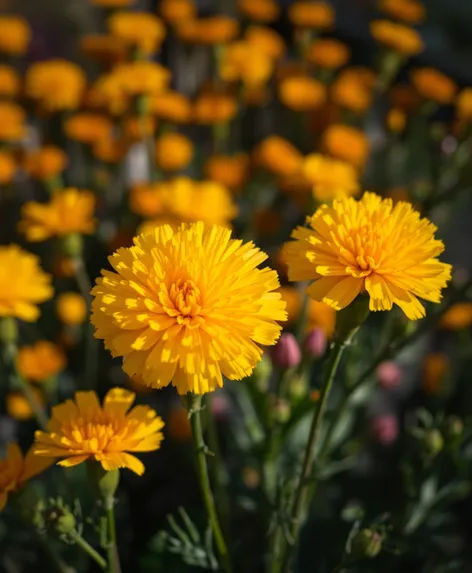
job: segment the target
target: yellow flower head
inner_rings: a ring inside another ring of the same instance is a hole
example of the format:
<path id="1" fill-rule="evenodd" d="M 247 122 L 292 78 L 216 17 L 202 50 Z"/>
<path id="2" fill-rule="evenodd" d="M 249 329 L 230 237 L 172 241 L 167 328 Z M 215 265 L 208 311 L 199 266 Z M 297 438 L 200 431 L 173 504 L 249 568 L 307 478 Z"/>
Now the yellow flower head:
<path id="1" fill-rule="evenodd" d="M 90 191 L 79 191 L 73 188 L 67 188 L 55 194 L 48 203 L 27 202 L 22 208 L 22 218 L 18 225 L 19 230 L 26 235 L 27 240 L 34 242 L 46 240 L 51 237 L 64 237 L 72 233 L 89 234 L 94 233 L 96 221 L 93 217 L 95 202 L 95 196 Z"/>
<path id="2" fill-rule="evenodd" d="M 120 468 L 128 468 L 140 476 L 144 473 L 144 466 L 138 458 L 127 452 L 147 452 L 159 449 L 163 436 L 161 431 L 164 425 L 162 420 L 148 405 L 138 405 L 130 410 L 135 398 L 135 393 L 121 388 L 113 388 L 106 394 L 102 407 L 95 392 L 76 392 L 74 400 L 68 400 L 52 409 L 52 416 L 48 423 L 46 432 L 37 431 L 35 435 L 34 455 L 49 458 L 61 458 L 57 465 L 68 467 L 77 465 L 87 460 L 94 460 L 102 465 L 104 470 L 111 471 Z"/>
<path id="3" fill-rule="evenodd" d="M 149 102 L 149 111 L 158 118 L 172 123 L 183 124 L 187 123 L 190 121 L 192 113 L 192 107 L 189 99 L 182 94 L 170 90 L 163 93 L 156 94 L 151 96 Z"/>
<path id="4" fill-rule="evenodd" d="M 35 414 L 30 403 L 22 391 L 9 391 L 5 398 L 5 405 L 7 413 L 10 417 L 18 421 L 24 421 L 33 419 Z M 31 387 L 30 390 L 37 404 L 44 408 L 44 402 L 45 402 L 43 393 L 36 387 Z M 1 468 L 1 461 L 0 466 Z"/>
<path id="5" fill-rule="evenodd" d="M 222 79 L 229 82 L 240 81 L 250 87 L 257 86 L 266 83 L 272 74 L 273 68 L 273 62 L 269 55 L 244 40 L 240 40 L 227 46 L 220 61 L 220 67 L 219 71 Z"/>
<path id="6" fill-rule="evenodd" d="M 451 278 L 451 265 L 441 262 L 436 258 L 444 249 L 443 243 L 434 238 L 435 226 L 426 219 L 422 219 L 409 203 L 399 202 L 394 207 L 391 199 L 384 199 L 372 193 L 365 193 L 359 201 L 349 198 L 334 201 L 333 206 L 323 205 L 307 220 L 309 228 L 299 227 L 291 234 L 295 241 L 285 245 L 285 255 L 289 270 L 289 279 L 296 281 L 314 280 L 307 292 L 313 299 L 324 302 L 336 310 L 346 307 L 360 294 L 366 292 L 370 297 L 369 309 L 373 311 L 391 310 L 393 303 L 397 304 L 411 321 L 425 316 L 425 310 L 417 297 L 436 303 L 441 300 L 441 291 Z"/>
<path id="7" fill-rule="evenodd" d="M 345 65 L 348 61 L 350 57 L 350 50 L 348 46 L 341 41 L 331 38 L 324 38 L 317 40 L 315 40 L 308 50 L 306 56 L 308 61 L 318 67 L 328 69 L 336 69 Z"/>
<path id="8" fill-rule="evenodd" d="M 183 224 L 175 231 L 168 225 L 157 227 L 154 232 L 136 236 L 133 247 L 121 249 L 109 259 L 116 273 L 104 270 L 92 292 L 94 296 L 92 321 L 96 328 L 96 336 L 103 339 L 114 356 L 124 356 L 123 369 L 129 376 L 140 375 L 146 385 L 161 388 L 172 383 L 181 395 L 190 392 L 202 394 L 222 386 L 224 376 L 231 380 L 239 380 L 249 375 L 262 356 L 262 351 L 256 344 L 271 345 L 279 338 L 281 327 L 274 321 L 286 319 L 285 306 L 276 290 L 279 285 L 277 274 L 268 268 L 256 268 L 268 257 L 251 243 L 231 239 L 231 231 L 217 226 L 205 226 L 201 221 L 191 225 Z"/>
<path id="9" fill-rule="evenodd" d="M 310 111 L 319 107 L 326 101 L 326 88 L 321 82 L 313 78 L 306 76 L 295 76 L 284 79 L 279 86 L 279 96 L 282 103 L 291 109 L 302 112 L 306 111 Z"/>
<path id="10" fill-rule="evenodd" d="M 129 103 L 129 98 L 124 89 L 122 80 L 115 72 L 100 76 L 93 84 L 87 94 L 87 103 L 90 107 L 104 111 L 113 116 L 122 115 L 126 110 Z"/>
<path id="11" fill-rule="evenodd" d="M 42 460 L 37 458 L 30 449 L 24 457 L 22 451 L 16 443 L 12 443 L 7 446 L 6 458 L 0 460 L 0 512 L 4 509 L 9 494 L 15 493 L 28 480 L 45 470 L 51 463 L 47 460 Z"/>
<path id="12" fill-rule="evenodd" d="M 356 170 L 349 164 L 342 161 L 318 154 L 310 154 L 304 158 L 302 170 L 304 176 L 312 185 L 313 196 L 319 201 L 329 201 L 336 198 L 357 194 L 359 190 L 359 185 Z"/>
<path id="13" fill-rule="evenodd" d="M 459 119 L 465 121 L 470 122 L 472 119 L 472 88 L 464 88 L 458 95 L 456 99 L 456 112 Z"/>
<path id="14" fill-rule="evenodd" d="M 468 302 L 460 302 L 462 303 L 457 303 L 451 306 L 442 317 L 439 326 L 444 329 L 451 330 L 459 330 L 472 327 L 472 303 Z"/>
<path id="15" fill-rule="evenodd" d="M 194 102 L 193 111 L 193 119 L 195 123 L 205 125 L 211 125 L 219 123 L 225 123 L 233 119 L 237 112 L 237 102 L 234 96 L 222 93 L 210 92 L 202 92 Z"/>
<path id="16" fill-rule="evenodd" d="M 255 25 L 251 25 L 247 27 L 244 37 L 244 39 L 249 45 L 266 54 L 273 60 L 278 60 L 284 55 L 286 48 L 284 40 L 277 32 L 266 26 Z"/>
<path id="17" fill-rule="evenodd" d="M 220 183 L 225 187 L 233 191 L 241 190 L 247 180 L 249 172 L 249 158 L 245 153 L 240 153 L 232 156 L 226 155 L 214 155 L 209 157 L 204 167 L 204 172 L 206 177 L 211 180 Z"/>
<path id="18" fill-rule="evenodd" d="M 294 174 L 301 169 L 303 157 L 299 151 L 288 141 L 281 137 L 273 135 L 263 140 L 254 151 L 254 160 L 259 166 L 277 175 L 284 176 L 289 176 Z"/>
<path id="19" fill-rule="evenodd" d="M 2 52 L 16 56 L 24 54 L 27 50 L 31 37 L 31 31 L 29 25 L 23 18 L 16 16 L 0 16 L 0 52 Z"/>
<path id="20" fill-rule="evenodd" d="M 152 218 L 156 217 L 164 212 L 166 208 L 166 199 L 165 195 L 166 189 L 165 184 L 158 182 L 156 183 L 152 183 L 136 184 L 131 188 L 129 196 L 129 206 L 131 211 L 136 214 L 146 218 Z"/>
<path id="21" fill-rule="evenodd" d="M 96 60 L 106 65 L 115 64 L 123 61 L 126 59 L 127 53 L 126 44 L 117 38 L 107 34 L 88 34 L 81 37 L 79 45 L 81 52 L 87 57 L 91 59 Z"/>
<path id="22" fill-rule="evenodd" d="M 42 181 L 47 181 L 61 174 L 67 164 L 67 156 L 60 148 L 50 145 L 46 145 L 35 151 L 33 151 L 27 154 L 24 161 L 24 168 L 29 175 L 33 178 Z"/>
<path id="23" fill-rule="evenodd" d="M 165 37 L 166 32 L 165 27 L 159 18 L 150 13 L 142 12 L 116 12 L 109 17 L 108 22 L 108 27 L 111 34 L 124 42 L 131 48 L 135 48 L 144 54 L 150 54 L 156 51 L 160 46 Z"/>
<path id="24" fill-rule="evenodd" d="M 11 142 L 20 140 L 25 134 L 26 129 L 25 122 L 25 112 L 20 106 L 15 103 L 5 101 L 0 103 L 0 141 Z"/>
<path id="25" fill-rule="evenodd" d="M 120 64 L 112 72 L 118 84 L 126 95 L 132 97 L 143 94 L 147 95 L 158 94 L 166 90 L 170 80 L 170 71 L 156 62 L 146 61 L 137 61 Z"/>
<path id="26" fill-rule="evenodd" d="M 445 105 L 453 103 L 458 87 L 456 83 L 448 77 L 439 71 L 433 68 L 420 68 L 411 71 L 411 80 L 419 95 L 425 99 L 433 101 Z"/>
<path id="27" fill-rule="evenodd" d="M 25 91 L 26 95 L 39 103 L 44 110 L 51 112 L 74 109 L 78 107 L 85 89 L 86 81 L 84 73 L 80 67 L 73 63 L 65 60 L 57 59 L 55 60 L 45 61 L 32 64 L 27 71 L 25 79 Z"/>
<path id="28" fill-rule="evenodd" d="M 322 1 L 301 0 L 292 3 L 289 8 L 288 13 L 289 18 L 294 25 L 295 26 L 301 28 L 313 28 L 319 30 L 329 29 L 334 24 L 335 14 L 332 6 Z"/>
<path id="29" fill-rule="evenodd" d="M 194 44 L 211 45 L 228 43 L 236 38 L 239 33 L 239 23 L 235 19 L 222 15 L 218 15 L 190 20 L 179 21 L 176 28 L 176 32 L 180 40 L 187 43 Z"/>
<path id="30" fill-rule="evenodd" d="M 159 10 L 161 15 L 164 20 L 171 24 L 175 24 L 182 20 L 191 20 L 195 18 L 197 14 L 197 8 L 193 0 L 161 0 L 159 4 Z"/>
<path id="31" fill-rule="evenodd" d="M 365 113 L 370 106 L 372 101 L 372 90 L 375 80 L 375 76 L 372 71 L 361 67 L 353 67 L 342 71 L 333 83 L 331 87 L 331 95 L 333 102 L 340 106 L 356 113 Z"/>
<path id="32" fill-rule="evenodd" d="M 425 8 L 421 3 L 415 0 L 379 0 L 379 9 L 381 10 L 391 17 L 404 22 L 407 24 L 413 25 L 418 24 L 424 20 L 425 14 Z"/>
<path id="33" fill-rule="evenodd" d="M 263 23 L 269 23 L 277 20 L 280 14 L 280 7 L 275 0 L 238 0 L 237 6 L 242 15 L 253 21 Z"/>
<path id="34" fill-rule="evenodd" d="M 106 117 L 101 115 L 84 112 L 75 115 L 66 120 L 64 126 L 65 133 L 70 139 L 87 144 L 92 145 L 103 139 L 110 138 L 113 127 L 112 122 Z"/>
<path id="35" fill-rule="evenodd" d="M 175 132 L 168 132 L 163 134 L 157 139 L 155 147 L 156 162 L 158 167 L 166 171 L 178 171 L 187 167 L 193 158 L 194 150 L 191 140 L 179 133 Z"/>
<path id="36" fill-rule="evenodd" d="M 387 20 L 376 20 L 371 22 L 370 27 L 371 34 L 376 41 L 390 49 L 404 56 L 412 56 L 418 54 L 423 51 L 424 47 L 423 41 L 417 31 L 400 24 Z"/>
<path id="37" fill-rule="evenodd" d="M 56 375 L 63 370 L 66 365 L 66 359 L 60 348 L 51 342 L 46 340 L 41 340 L 30 346 L 24 346 L 19 349 L 17 357 L 17 367 L 22 377 L 33 382 L 43 382 L 50 377 Z"/>
<path id="38" fill-rule="evenodd" d="M 111 136 L 95 141 L 92 150 L 93 155 L 98 159 L 106 163 L 116 163 L 122 160 L 128 149 L 128 143 L 123 136 L 115 138 Z"/>
<path id="39" fill-rule="evenodd" d="M 388 112 L 386 118 L 386 123 L 389 129 L 394 133 L 401 133 L 405 129 L 406 121 L 406 117 L 405 112 L 401 109 L 397 107 L 392 107 Z"/>
<path id="40" fill-rule="evenodd" d="M 0 151 L 0 185 L 8 184 L 12 181 L 16 170 L 16 164 L 13 156 L 9 153 L 4 152 Z"/>
<path id="41" fill-rule="evenodd" d="M 339 124 L 333 124 L 323 133 L 322 144 L 327 153 L 351 164 L 358 169 L 362 169 L 365 165 L 369 152 L 369 142 L 366 135 L 361 130 L 347 125 Z"/>
<path id="42" fill-rule="evenodd" d="M 36 321 L 40 313 L 36 305 L 45 301 L 53 296 L 53 289 L 51 285 L 51 276 L 42 271 L 39 265 L 39 258 L 23 250 L 18 245 L 0 246 L 0 317 L 16 317 L 29 322 Z"/>
<path id="43" fill-rule="evenodd" d="M 20 85 L 20 79 L 18 74 L 15 69 L 9 66 L 5 65 L 0 65 L 0 96 L 11 98 L 15 97 L 19 91 Z"/>
<path id="44" fill-rule="evenodd" d="M 87 316 L 87 305 L 82 295 L 75 292 L 64 292 L 57 297 L 56 304 L 56 311 L 59 318 L 64 324 L 72 326 L 82 324 L 85 320 Z"/>

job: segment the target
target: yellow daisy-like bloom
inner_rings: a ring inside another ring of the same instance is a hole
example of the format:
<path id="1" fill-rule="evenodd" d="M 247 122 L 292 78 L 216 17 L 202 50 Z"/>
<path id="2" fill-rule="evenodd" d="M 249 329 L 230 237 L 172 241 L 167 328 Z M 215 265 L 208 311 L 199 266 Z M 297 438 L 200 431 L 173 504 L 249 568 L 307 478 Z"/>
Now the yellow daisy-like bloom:
<path id="1" fill-rule="evenodd" d="M 47 181 L 59 175 L 65 168 L 67 164 L 67 156 L 60 148 L 50 145 L 45 145 L 39 149 L 31 152 L 26 155 L 23 166 L 26 172 L 33 178 L 42 181 Z"/>
<path id="2" fill-rule="evenodd" d="M 56 304 L 56 311 L 58 316 L 63 323 L 70 326 L 78 325 L 83 323 L 87 316 L 87 305 L 82 295 L 75 292 L 64 292 L 57 297 Z"/>
<path id="3" fill-rule="evenodd" d="M 287 140 L 279 136 L 274 135 L 266 138 L 258 145 L 254 151 L 254 159 L 257 164 L 267 170 L 277 175 L 288 177 L 298 172 L 302 166 L 303 158 L 302 154 Z"/>
<path id="4" fill-rule="evenodd" d="M 194 152 L 194 148 L 191 140 L 182 134 L 175 132 L 168 132 L 163 134 L 156 140 L 155 149 L 155 155 L 157 166 L 165 171 L 178 171 L 187 167 L 193 158 Z"/>
<path id="5" fill-rule="evenodd" d="M 329 201 L 335 198 L 339 198 L 355 194 L 359 191 L 359 185 L 356 171 L 351 165 L 340 160 L 334 159 L 318 154 L 311 154 L 306 156 L 303 162 L 302 171 L 304 176 L 313 186 L 313 196 L 319 201 Z"/>
<path id="6" fill-rule="evenodd" d="M 324 38 L 314 41 L 314 42 L 309 48 L 306 55 L 308 61 L 319 67 L 329 69 L 336 69 L 345 65 L 348 61 L 350 57 L 350 50 L 348 46 L 342 42 L 333 38 Z"/>
<path id="7" fill-rule="evenodd" d="M 26 119 L 24 110 L 18 105 L 14 103 L 5 101 L 6 102 L 0 102 L 0 141 L 11 142 L 19 140 L 24 136 L 26 131 L 25 120 Z"/>
<path id="8" fill-rule="evenodd" d="M 246 30 L 244 37 L 244 40 L 251 46 L 265 53 L 273 60 L 278 60 L 283 56 L 286 50 L 286 46 L 284 40 L 277 32 L 266 26 L 250 25 Z"/>
<path id="9" fill-rule="evenodd" d="M 356 128 L 347 125 L 339 124 L 334 124 L 329 126 L 322 136 L 322 145 L 327 153 L 351 164 L 358 169 L 362 169 L 365 165 L 369 152 L 370 147 L 368 139 L 364 132 Z"/>
<path id="10" fill-rule="evenodd" d="M 454 101 L 458 88 L 457 84 L 443 73 L 433 68 L 420 68 L 411 71 L 411 80 L 419 95 L 426 99 L 445 105 L 451 104 Z"/>
<path id="11" fill-rule="evenodd" d="M 109 118 L 101 115 L 83 112 L 76 114 L 65 121 L 64 128 L 65 133 L 69 138 L 82 143 L 92 145 L 103 139 L 110 139 L 113 125 Z"/>
<path id="12" fill-rule="evenodd" d="M 192 108 L 190 100 L 182 94 L 170 90 L 163 93 L 152 95 L 149 100 L 149 112 L 157 116 L 156 117 L 172 123 L 183 124 L 187 123 L 190 121 L 192 113 Z"/>
<path id="13" fill-rule="evenodd" d="M 472 120 L 472 88 L 464 88 L 458 95 L 456 99 L 456 109 L 457 117 L 461 120 L 469 122 Z"/>
<path id="14" fill-rule="evenodd" d="M 280 7 L 276 1 L 272 0 L 238 0 L 237 7 L 240 12 L 247 18 L 256 22 L 269 23 L 277 20 L 280 14 Z"/>
<path id="15" fill-rule="evenodd" d="M 321 1 L 311 1 L 304 0 L 300 1 L 297 1 L 291 4 L 288 10 L 288 15 L 290 20 L 296 27 L 305 28 L 312 28 L 320 30 L 329 28 L 334 24 L 335 14 L 331 5 Z"/>
<path id="16" fill-rule="evenodd" d="M 334 103 L 356 113 L 364 113 L 370 108 L 372 100 L 372 89 L 375 82 L 375 75 L 371 70 L 361 67 L 352 67 L 342 71 L 332 84 L 331 89 L 331 97 Z"/>
<path id="17" fill-rule="evenodd" d="M 166 32 L 164 24 L 158 17 L 146 12 L 118 12 L 111 15 L 108 20 L 108 27 L 111 34 L 124 42 L 131 48 L 136 48 L 144 54 L 150 54 L 156 51 L 160 46 L 165 37 Z"/>
<path id="18" fill-rule="evenodd" d="M 451 306 L 442 317 L 439 326 L 441 328 L 449 330 L 458 330 L 472 327 L 472 302 L 460 302 L 462 303 L 457 303 Z"/>
<path id="19" fill-rule="evenodd" d="M 436 227 L 412 208 L 409 203 L 399 202 L 394 207 L 391 199 L 384 199 L 372 193 L 365 193 L 359 201 L 349 198 L 334 201 L 333 206 L 323 205 L 307 221 L 309 228 L 299 227 L 293 231 L 292 236 L 296 241 L 287 244 L 284 251 L 289 271 L 289 279 L 296 281 L 315 280 L 308 288 L 308 294 L 314 299 L 325 303 L 337 310 L 345 308 L 361 293 L 367 292 L 370 297 L 369 309 L 373 311 L 390 310 L 396 303 L 411 321 L 425 316 L 425 310 L 417 297 L 437 303 L 441 300 L 441 291 L 451 278 L 451 265 L 441 262 L 436 258 L 444 249 L 444 243 L 434 238 Z"/>
<path id="20" fill-rule="evenodd" d="M 249 172 L 249 159 L 247 155 L 243 153 L 239 153 L 232 156 L 226 155 L 213 155 L 209 157 L 204 166 L 204 173 L 207 178 L 220 183 L 227 188 L 235 192 L 240 190 L 244 185 L 248 178 Z"/>
<path id="21" fill-rule="evenodd" d="M 17 355 L 17 367 L 21 375 L 26 379 L 33 382 L 43 382 L 48 378 L 56 375 L 63 370 L 66 365 L 66 360 L 65 356 L 58 346 L 47 340 L 41 340 L 30 346 L 25 346 L 20 348 Z"/>
<path id="22" fill-rule="evenodd" d="M 0 65 L 0 96 L 7 97 L 14 97 L 18 93 L 20 86 L 20 79 L 18 73 L 12 67 L 5 65 Z"/>
<path id="23" fill-rule="evenodd" d="M 39 459 L 33 454 L 32 447 L 27 453 L 25 457 L 17 443 L 10 443 L 7 447 L 6 458 L 0 460 L 0 511 L 2 511 L 7 503 L 8 495 L 17 492 L 25 482 L 42 472 L 52 463 L 48 460 Z"/>
<path id="24" fill-rule="evenodd" d="M 379 9 L 395 19 L 400 20 L 408 24 L 413 25 L 418 24 L 424 20 L 426 10 L 423 5 L 415 0 L 380 0 L 379 5 Z"/>
<path id="25" fill-rule="evenodd" d="M 11 154 L 0 151 L 0 185 L 8 184 L 12 181 L 16 170 L 16 164 L 14 158 Z"/>
<path id="26" fill-rule="evenodd" d="M 164 426 L 162 419 L 148 405 L 138 405 L 130 410 L 135 398 L 135 393 L 121 388 L 113 388 L 106 394 L 102 407 L 95 392 L 77 392 L 74 400 L 68 400 L 52 409 L 52 415 L 45 432 L 38 430 L 35 434 L 34 455 L 49 458 L 62 458 L 57 464 L 66 467 L 75 466 L 89 459 L 99 462 L 105 471 L 110 471 L 120 468 L 128 468 L 140 476 L 144 473 L 144 465 L 138 458 L 127 452 L 147 452 L 159 449 L 163 436 L 161 431 Z"/>
<path id="27" fill-rule="evenodd" d="M 202 394 L 222 386 L 224 376 L 231 380 L 239 380 L 249 375 L 262 356 L 262 351 L 256 344 L 271 345 L 279 338 L 281 328 L 277 322 L 286 320 L 285 304 L 274 291 L 279 287 L 277 273 L 269 268 L 257 269 L 268 257 L 251 243 L 231 239 L 231 230 L 198 222 L 190 225 L 184 224 L 175 231 L 168 225 L 157 227 L 154 232 L 135 237 L 133 247 L 121 249 L 109 259 L 116 273 L 104 270 L 92 292 L 94 296 L 92 321 L 96 328 L 96 336 L 103 339 L 114 356 L 124 356 L 123 369 L 129 376 L 140 375 L 146 385 L 160 389 L 172 383 L 181 395 L 190 392 Z"/>
<path id="28" fill-rule="evenodd" d="M 149 61 L 138 61 L 120 64 L 113 71 L 113 75 L 123 91 L 127 96 L 134 97 L 142 94 L 149 95 L 161 93 L 167 89 L 170 81 L 170 71 L 158 63 Z"/>
<path id="29" fill-rule="evenodd" d="M 27 96 L 37 101 L 46 111 L 51 112 L 74 109 L 78 107 L 84 91 L 86 83 L 85 75 L 81 68 L 75 64 L 65 60 L 57 59 L 55 60 L 45 61 L 32 64 L 27 71 L 25 79 L 25 92 Z"/>
<path id="30" fill-rule="evenodd" d="M 326 101 L 326 88 L 319 80 L 305 76 L 293 76 L 282 81 L 279 87 L 279 96 L 282 103 L 291 109 L 298 111 L 310 111 L 319 107 Z"/>
<path id="31" fill-rule="evenodd" d="M 17 56 L 25 53 L 28 47 L 31 37 L 31 31 L 29 25 L 23 18 L 16 16 L 0 16 L 0 51 L 9 54 Z"/>
<path id="32" fill-rule="evenodd" d="M 39 258 L 23 250 L 18 245 L 0 246 L 0 317 L 16 317 L 29 322 L 34 322 L 38 317 L 40 313 L 36 305 L 45 301 L 52 297 L 54 292 L 51 283 L 51 276 L 42 271 L 39 265 Z"/>
<path id="33" fill-rule="evenodd" d="M 176 29 L 176 32 L 180 40 L 187 43 L 207 45 L 224 44 L 233 40 L 239 35 L 239 24 L 237 20 L 224 15 L 216 15 L 197 19 L 180 21 Z"/>
<path id="34" fill-rule="evenodd" d="M 95 229 L 96 222 L 93 218 L 95 203 L 95 196 L 90 191 L 79 191 L 73 188 L 67 188 L 54 195 L 48 203 L 27 202 L 22 208 L 22 218 L 18 225 L 20 232 L 24 233 L 27 239 L 33 242 L 42 241 L 54 236 L 63 237 L 73 233 L 92 234 Z"/>
<path id="35" fill-rule="evenodd" d="M 424 47 L 423 41 L 417 31 L 400 24 L 386 20 L 377 20 L 370 23 L 370 30 L 373 37 L 376 41 L 395 51 L 405 56 L 410 56 L 418 54 L 423 51 Z"/>
<path id="36" fill-rule="evenodd" d="M 159 4 L 159 10 L 161 15 L 164 20 L 171 24 L 175 24 L 182 20 L 187 20 L 194 19 L 197 14 L 197 8 L 193 0 L 161 0 Z"/>
<path id="37" fill-rule="evenodd" d="M 259 50 L 248 42 L 241 40 L 227 46 L 220 61 L 219 73 L 222 79 L 229 82 L 240 81 L 250 87 L 258 86 L 267 82 L 271 75 L 273 70 L 273 63 L 271 58 L 263 51 Z"/>

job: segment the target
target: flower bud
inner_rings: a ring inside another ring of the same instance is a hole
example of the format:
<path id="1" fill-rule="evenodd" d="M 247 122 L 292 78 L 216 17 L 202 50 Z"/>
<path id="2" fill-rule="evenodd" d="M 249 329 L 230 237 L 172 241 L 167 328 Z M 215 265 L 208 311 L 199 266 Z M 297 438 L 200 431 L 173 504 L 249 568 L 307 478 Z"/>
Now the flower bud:
<path id="1" fill-rule="evenodd" d="M 305 339 L 304 344 L 304 348 L 308 355 L 315 358 L 321 358 L 325 353 L 327 345 L 327 339 L 325 334 L 323 330 L 319 327 L 315 327 L 308 333 Z"/>
<path id="2" fill-rule="evenodd" d="M 389 414 L 390 415 L 385 415 L 374 418 L 371 423 L 371 429 L 374 436 L 379 443 L 384 446 L 387 446 L 391 444 L 397 439 L 399 430 L 397 418 L 393 415 Z"/>
<path id="3" fill-rule="evenodd" d="M 34 524 L 39 531 L 44 533 L 51 530 L 60 535 L 64 535 L 73 536 L 76 531 L 76 520 L 74 515 L 70 508 L 64 504 L 61 498 L 56 499 L 50 499 L 47 501 L 42 500 L 37 504 L 36 511 L 34 518 Z"/>
<path id="4" fill-rule="evenodd" d="M 274 418 L 278 423 L 283 424 L 289 420 L 291 411 L 289 403 L 285 400 L 280 399 L 275 402 L 274 408 Z"/>
<path id="5" fill-rule="evenodd" d="M 307 383 L 306 376 L 294 376 L 290 378 L 288 389 L 290 397 L 297 400 L 303 397 L 307 394 Z"/>
<path id="6" fill-rule="evenodd" d="M 434 428 L 425 432 L 423 440 L 423 445 L 425 452 L 428 456 L 434 457 L 442 451 L 444 444 L 444 440 L 441 433 L 438 429 Z"/>
<path id="7" fill-rule="evenodd" d="M 360 558 L 364 557 L 373 558 L 379 554 L 382 548 L 382 537 L 379 532 L 372 529 L 362 529 L 353 537 L 351 545 L 351 552 L 355 557 Z"/>
<path id="8" fill-rule="evenodd" d="M 461 419 L 456 416 L 452 415 L 447 417 L 444 423 L 444 434 L 447 439 L 453 441 L 457 440 L 463 435 L 464 425 Z"/>
<path id="9" fill-rule="evenodd" d="M 264 393 L 268 392 L 269 386 L 269 382 L 272 372 L 272 366 L 271 362 L 265 354 L 256 366 L 253 372 L 252 377 L 257 388 L 259 392 Z"/>
<path id="10" fill-rule="evenodd" d="M 119 469 L 109 471 L 105 470 L 99 462 L 90 460 L 87 465 L 88 473 L 94 487 L 96 487 L 106 506 L 109 507 L 113 504 L 114 495 L 119 484 L 120 474 Z"/>
<path id="11" fill-rule="evenodd" d="M 376 370 L 376 375 L 379 381 L 381 387 L 385 389 L 391 389 L 396 388 L 400 384 L 402 376 L 402 371 L 396 363 L 392 361 L 385 361 L 380 364 Z"/>
<path id="12" fill-rule="evenodd" d="M 0 321 L 0 342 L 6 345 L 13 344 L 17 343 L 18 333 L 18 327 L 15 319 L 11 317 L 3 317 Z"/>
<path id="13" fill-rule="evenodd" d="M 301 351 L 297 341 L 294 335 L 290 333 L 283 333 L 271 353 L 273 364 L 279 368 L 284 369 L 292 368 L 298 366 L 301 361 Z"/>
<path id="14" fill-rule="evenodd" d="M 75 259 L 79 258 L 82 254 L 83 248 L 83 240 L 81 235 L 77 233 L 71 233 L 63 238 L 61 245 L 63 254 L 70 259 Z"/>

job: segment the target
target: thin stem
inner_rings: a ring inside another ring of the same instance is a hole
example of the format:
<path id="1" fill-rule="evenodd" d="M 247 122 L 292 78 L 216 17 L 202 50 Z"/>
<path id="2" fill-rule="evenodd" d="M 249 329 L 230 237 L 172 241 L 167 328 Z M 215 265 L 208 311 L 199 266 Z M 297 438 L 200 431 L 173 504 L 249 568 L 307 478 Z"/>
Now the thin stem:
<path id="1" fill-rule="evenodd" d="M 39 427 L 44 430 L 46 427 L 48 422 L 48 418 L 41 404 L 37 400 L 31 388 L 29 383 L 20 375 L 15 366 L 16 378 L 17 383 L 28 402 L 33 412 Z"/>
<path id="2" fill-rule="evenodd" d="M 81 535 L 77 534 L 74 537 L 74 542 L 95 561 L 104 571 L 107 567 L 107 562 Z"/>
<path id="3" fill-rule="evenodd" d="M 192 433 L 194 442 L 197 471 L 200 486 L 208 517 L 215 539 L 223 567 L 226 573 L 231 573 L 231 564 L 227 547 L 219 521 L 210 484 L 208 469 L 206 458 L 207 447 L 204 442 L 203 436 L 201 416 L 202 402 L 201 396 L 194 395 L 189 399 L 190 406 L 189 410 Z"/>
<path id="4" fill-rule="evenodd" d="M 108 573 L 121 573 L 121 569 L 117 547 L 116 540 L 116 531 L 114 511 L 114 501 L 112 496 L 111 499 L 105 500 L 108 535 L 107 543 Z"/>

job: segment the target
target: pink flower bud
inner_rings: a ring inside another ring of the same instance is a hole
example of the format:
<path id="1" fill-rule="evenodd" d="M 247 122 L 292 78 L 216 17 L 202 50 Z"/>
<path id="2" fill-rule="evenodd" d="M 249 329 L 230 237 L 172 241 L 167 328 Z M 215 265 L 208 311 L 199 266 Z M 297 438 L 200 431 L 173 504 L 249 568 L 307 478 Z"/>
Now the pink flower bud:
<path id="1" fill-rule="evenodd" d="M 297 341 L 293 334 L 289 333 L 283 333 L 272 351 L 271 355 L 273 364 L 279 368 L 286 369 L 298 366 L 301 361 L 301 351 Z"/>
<path id="2" fill-rule="evenodd" d="M 223 394 L 218 393 L 211 397 L 211 412 L 214 417 L 216 421 L 225 421 L 227 418 L 229 410 L 229 403 L 227 397 Z"/>
<path id="3" fill-rule="evenodd" d="M 386 361 L 381 363 L 376 370 L 376 375 L 378 379 L 381 386 L 386 389 L 390 389 L 395 388 L 400 384 L 402 377 L 402 372 L 399 366 L 395 362 L 391 361 Z"/>
<path id="4" fill-rule="evenodd" d="M 321 328 L 315 327 L 308 333 L 304 341 L 304 347 L 307 353 L 312 357 L 319 358 L 324 355 L 327 345 L 327 340 L 326 336 L 324 332 Z"/>
<path id="5" fill-rule="evenodd" d="M 386 446 L 390 445 L 397 439 L 399 431 L 398 422 L 397 418 L 391 414 L 375 417 L 371 422 L 371 430 L 374 437 L 381 445 Z"/>

